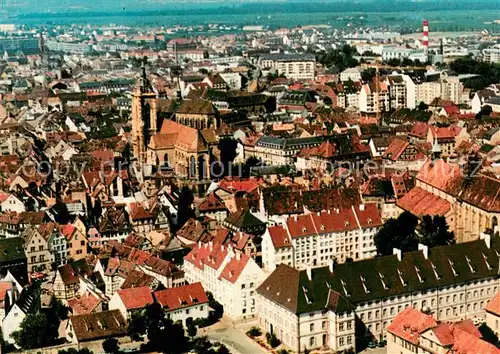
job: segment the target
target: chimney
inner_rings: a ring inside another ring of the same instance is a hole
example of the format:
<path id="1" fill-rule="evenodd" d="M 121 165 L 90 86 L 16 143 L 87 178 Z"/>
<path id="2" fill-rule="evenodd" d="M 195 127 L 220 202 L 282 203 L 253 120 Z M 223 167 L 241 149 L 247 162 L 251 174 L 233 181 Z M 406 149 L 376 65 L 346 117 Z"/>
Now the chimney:
<path id="1" fill-rule="evenodd" d="M 418 249 L 419 251 L 422 250 L 423 252 L 423 256 L 424 254 L 425 259 L 428 259 L 428 246 L 424 245 L 419 243 L 418 245 Z"/>
<path id="2" fill-rule="evenodd" d="M 330 273 L 333 273 L 335 268 L 336 261 L 333 259 L 331 259 L 328 266 L 329 268 Z"/>
<path id="3" fill-rule="evenodd" d="M 359 210 L 362 211 L 366 210 L 365 209 L 365 205 L 364 204 L 360 204 L 359 206 Z"/>
<path id="4" fill-rule="evenodd" d="M 424 50 L 424 54 L 427 62 L 428 58 L 429 38 L 429 22 L 428 20 L 424 20 L 423 23 L 423 32 L 422 43 Z"/>
<path id="5" fill-rule="evenodd" d="M 238 251 L 235 252 L 236 260 L 238 260 L 238 262 L 241 258 L 241 253 Z"/>
<path id="6" fill-rule="evenodd" d="M 211 241 L 209 241 L 209 247 L 211 251 L 213 248 L 213 242 Z"/>
<path id="7" fill-rule="evenodd" d="M 393 255 L 396 255 L 399 261 L 403 260 L 402 259 L 402 254 L 401 250 L 397 248 L 393 248 Z"/>
<path id="8" fill-rule="evenodd" d="M 308 265 L 306 269 L 307 276 L 310 282 L 311 280 L 312 282 L 312 270 L 310 266 Z"/>
<path id="9" fill-rule="evenodd" d="M 480 239 L 484 240 L 487 247 L 489 250 L 491 247 L 491 235 L 486 233 L 481 233 L 480 235 Z"/>

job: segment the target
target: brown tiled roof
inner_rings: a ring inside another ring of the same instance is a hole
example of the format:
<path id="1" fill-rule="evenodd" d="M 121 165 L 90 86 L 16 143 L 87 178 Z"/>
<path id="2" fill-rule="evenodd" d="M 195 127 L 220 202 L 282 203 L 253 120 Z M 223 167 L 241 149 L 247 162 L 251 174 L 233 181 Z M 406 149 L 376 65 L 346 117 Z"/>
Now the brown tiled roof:
<path id="1" fill-rule="evenodd" d="M 348 263 L 336 264 L 331 272 L 329 267 L 313 268 L 310 281 L 305 270 L 297 270 L 285 265 L 280 265 L 257 289 L 258 293 L 297 314 L 325 309 L 329 292 L 336 291 L 346 302 L 337 306 L 337 311 L 346 311 L 354 305 L 387 298 L 409 294 L 430 289 L 490 278 L 498 275 L 499 263 L 500 240 L 492 236 L 490 249 L 484 240 L 482 240 L 430 248 L 427 259 L 422 251 L 407 252 L 403 254 L 400 261 L 396 255 L 380 257 Z"/>
<path id="2" fill-rule="evenodd" d="M 183 286 L 171 288 L 154 292 L 154 296 L 156 300 L 161 306 L 169 311 L 171 311 L 200 304 L 208 303 L 208 299 L 201 283 L 200 282 Z"/>
<path id="3" fill-rule="evenodd" d="M 151 276 L 141 271 L 137 270 L 131 270 L 121 287 L 123 289 L 141 287 L 150 287 L 156 282 L 154 277 Z"/>
<path id="4" fill-rule="evenodd" d="M 87 293 L 80 297 L 67 300 L 68 306 L 71 308 L 73 315 L 80 315 L 89 314 L 93 313 L 98 306 L 102 302 L 99 298 L 91 293 Z"/>
<path id="5" fill-rule="evenodd" d="M 119 310 L 112 310 L 103 312 L 73 316 L 69 318 L 75 333 L 78 342 L 89 341 L 113 337 L 123 336 L 127 334 L 127 325 L 125 320 Z"/>
<path id="6" fill-rule="evenodd" d="M 177 111 L 177 113 L 184 114 L 192 114 L 211 115 L 216 115 L 216 110 L 213 105 L 210 101 L 196 99 L 194 100 L 184 100 L 181 105 Z"/>
<path id="7" fill-rule="evenodd" d="M 397 206 L 411 213 L 420 218 L 426 215 L 435 216 L 435 215 L 444 216 L 450 211 L 451 207 L 450 202 L 420 188 L 419 187 L 415 187 L 404 196 L 396 202 Z"/>

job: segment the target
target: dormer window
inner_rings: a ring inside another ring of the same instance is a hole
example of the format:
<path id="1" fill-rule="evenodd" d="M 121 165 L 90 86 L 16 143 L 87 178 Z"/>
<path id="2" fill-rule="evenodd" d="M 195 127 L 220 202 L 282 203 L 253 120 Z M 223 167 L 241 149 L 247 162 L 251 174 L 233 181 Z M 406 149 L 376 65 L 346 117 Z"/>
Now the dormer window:
<path id="1" fill-rule="evenodd" d="M 492 270 L 492 268 L 488 261 L 486 256 L 483 254 L 482 255 L 484 260 L 488 269 L 488 270 Z"/>
<path id="2" fill-rule="evenodd" d="M 454 275 L 454 276 L 458 276 L 458 274 L 455 269 L 454 267 L 454 263 L 449 259 L 448 260 L 449 264 L 452 271 Z"/>
<path id="3" fill-rule="evenodd" d="M 467 262 L 470 269 L 472 273 L 475 273 L 476 272 L 472 265 L 470 260 L 468 256 L 465 256 Z"/>
<path id="4" fill-rule="evenodd" d="M 323 225 L 322 224 L 320 228 L 322 232 L 323 231 L 325 230 L 325 226 Z"/>
<path id="5" fill-rule="evenodd" d="M 302 231 L 304 234 L 307 230 L 307 228 L 305 227 L 304 228 L 303 226 Z"/>

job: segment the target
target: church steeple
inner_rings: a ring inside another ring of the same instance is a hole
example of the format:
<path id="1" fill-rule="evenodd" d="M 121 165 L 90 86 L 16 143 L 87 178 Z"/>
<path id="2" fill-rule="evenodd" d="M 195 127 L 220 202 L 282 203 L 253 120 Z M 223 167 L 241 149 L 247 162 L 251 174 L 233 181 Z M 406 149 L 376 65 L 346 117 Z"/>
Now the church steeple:
<path id="1" fill-rule="evenodd" d="M 151 116 L 150 100 L 156 98 L 156 94 L 147 75 L 146 68 L 147 60 L 145 57 L 141 63 L 141 69 L 139 78 L 138 78 L 136 87 L 133 92 L 132 97 L 132 141 L 134 156 L 140 163 L 146 163 L 146 152 L 152 133 L 151 129 L 154 125 L 151 121 L 157 118 Z"/>

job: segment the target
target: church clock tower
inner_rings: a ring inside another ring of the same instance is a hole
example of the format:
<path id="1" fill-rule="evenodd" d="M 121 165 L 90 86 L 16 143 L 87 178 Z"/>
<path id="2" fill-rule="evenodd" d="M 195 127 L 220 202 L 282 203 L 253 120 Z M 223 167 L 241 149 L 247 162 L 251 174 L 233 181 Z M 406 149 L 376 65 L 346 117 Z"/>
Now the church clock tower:
<path id="1" fill-rule="evenodd" d="M 157 98 L 157 96 L 152 87 L 150 82 L 147 77 L 146 70 L 146 64 L 147 60 L 145 57 L 142 61 L 141 70 L 141 75 L 132 94 L 132 137 L 133 153 L 138 162 L 142 164 L 146 162 L 146 151 L 152 134 L 154 134 L 156 122 L 150 123 L 157 118 L 151 116 L 150 100 Z"/>

